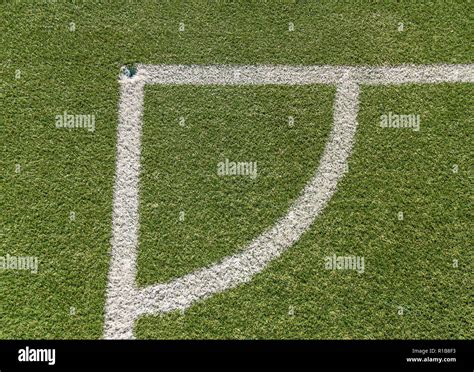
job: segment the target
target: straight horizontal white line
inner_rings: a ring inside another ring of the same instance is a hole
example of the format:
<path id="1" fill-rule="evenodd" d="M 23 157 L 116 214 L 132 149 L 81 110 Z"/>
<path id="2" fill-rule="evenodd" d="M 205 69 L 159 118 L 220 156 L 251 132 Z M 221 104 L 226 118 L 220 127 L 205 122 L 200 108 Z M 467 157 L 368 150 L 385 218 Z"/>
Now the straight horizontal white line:
<path id="1" fill-rule="evenodd" d="M 405 65 L 389 67 L 347 66 L 312 66 L 260 65 L 256 66 L 250 65 L 239 66 L 235 65 L 138 65 L 135 77 L 129 80 L 141 81 L 146 84 L 181 85 L 265 85 L 271 84 L 282 85 L 333 84 L 341 84 L 349 81 L 360 84 L 377 85 L 420 83 L 440 83 L 463 82 L 470 83 L 474 82 L 474 64 L 458 65 L 444 65 Z"/>

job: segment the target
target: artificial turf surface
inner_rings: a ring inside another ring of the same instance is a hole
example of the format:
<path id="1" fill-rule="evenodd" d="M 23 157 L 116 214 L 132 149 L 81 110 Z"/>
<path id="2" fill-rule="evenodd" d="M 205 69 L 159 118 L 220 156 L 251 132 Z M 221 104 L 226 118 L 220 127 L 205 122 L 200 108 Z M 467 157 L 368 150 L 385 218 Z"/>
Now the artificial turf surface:
<path id="1" fill-rule="evenodd" d="M 358 131 L 356 135 L 356 144 L 349 166 L 349 172 L 338 186 L 338 191 L 327 208 L 301 240 L 248 284 L 221 294 L 192 307 L 183 315 L 178 312 L 160 317 L 145 317 L 138 322 L 137 335 L 144 338 L 358 338 L 395 338 L 399 339 L 426 338 L 472 338 L 472 311 L 469 298 L 472 292 L 470 243 L 472 236 L 469 227 L 472 217 L 472 185 L 470 149 L 471 103 L 472 87 L 465 85 L 442 85 L 438 86 L 375 87 L 362 89 Z M 420 132 L 409 129 L 380 128 L 380 114 L 389 111 L 420 113 Z M 340 256 L 355 255 L 365 257 L 365 270 L 363 274 L 352 271 L 332 271 L 324 269 L 325 256 Z M 453 172 L 453 164 L 458 164 L 458 173 Z M 458 268 L 453 267 L 454 259 L 458 259 Z M 403 212 L 403 221 L 398 218 L 399 211 Z"/>
<path id="2" fill-rule="evenodd" d="M 317 168 L 331 126 L 334 87 L 324 86 L 194 87 L 161 87 L 146 88 L 142 147 L 140 237 L 138 284 L 147 285 L 172 279 L 213 263 L 243 248 L 250 238 L 255 237 L 284 215 Z M 238 162 L 257 162 L 257 176 L 254 180 L 248 176 L 218 176 L 217 164 L 226 160 Z M 185 119 L 184 127 L 178 124 L 181 117 Z M 180 212 L 184 213 L 180 221 Z"/>
<path id="3" fill-rule="evenodd" d="M 71 3 L 59 2 L 1 3 L 1 119 L 0 254 L 38 256 L 39 274 L 6 270 L 0 273 L 0 338 L 100 338 L 102 334 L 105 291 L 109 261 L 118 95 L 117 73 L 124 64 L 277 64 L 386 65 L 472 62 L 469 2 L 378 2 L 355 6 L 352 2 L 332 1 L 277 3 L 167 2 Z M 460 84 L 434 86 L 362 87 L 358 130 L 350 169 L 324 212 L 297 244 L 246 285 L 209 298 L 182 313 L 140 319 L 135 328 L 140 338 L 472 338 L 472 257 L 470 253 L 472 209 L 472 86 Z M 301 88 L 281 87 L 165 87 L 147 89 L 145 98 L 140 221 L 139 285 L 147 285 L 178 276 L 235 252 L 283 213 L 313 172 L 331 124 L 333 89 L 313 86 Z M 253 160 L 260 164 L 258 179 L 216 177 L 214 166 L 226 156 L 232 160 Z M 421 131 L 378 128 L 380 115 L 389 111 L 421 115 Z M 323 270 L 325 255 L 364 255 L 366 262 L 365 273 Z M 96 131 L 56 129 L 55 116 L 64 112 L 96 115 Z M 287 127 L 287 116 L 295 114 L 294 128 Z M 186 117 L 186 128 L 177 125 L 180 116 Z M 185 210 L 185 221 L 179 221 L 177 211 Z M 179 33 L 179 22 L 185 23 L 185 30 Z M 288 32 L 289 21 L 296 29 Z M 403 222 L 396 217 L 403 210 Z"/>

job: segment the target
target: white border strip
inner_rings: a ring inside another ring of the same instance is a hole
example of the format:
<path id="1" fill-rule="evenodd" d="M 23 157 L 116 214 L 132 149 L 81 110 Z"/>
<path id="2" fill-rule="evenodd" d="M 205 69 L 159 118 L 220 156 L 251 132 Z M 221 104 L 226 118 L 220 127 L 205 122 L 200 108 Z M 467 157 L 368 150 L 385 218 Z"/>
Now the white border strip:
<path id="1" fill-rule="evenodd" d="M 105 318 L 105 338 L 133 338 L 133 323 L 136 318 L 135 310 L 140 306 L 136 301 L 138 290 L 135 282 L 139 224 L 139 216 L 138 212 L 139 200 L 138 190 L 139 186 L 141 121 L 143 106 L 143 83 L 122 80 L 117 137 L 116 171 L 113 204 L 112 229 L 112 248 L 108 282 Z"/>
<path id="2" fill-rule="evenodd" d="M 261 271 L 268 263 L 294 244 L 310 226 L 335 192 L 337 183 L 343 176 L 352 149 L 357 123 L 359 84 L 375 85 L 437 83 L 474 83 L 474 65 L 399 66 L 394 67 L 272 66 L 216 66 L 138 65 L 136 77 L 122 79 L 117 141 L 117 157 L 113 207 L 113 230 L 111 259 L 105 313 L 104 338 L 125 339 L 133 338 L 134 321 L 141 315 L 158 313 L 187 308 L 197 301 L 249 281 L 253 275 Z M 184 84 L 199 85 L 332 84 L 337 86 L 334 108 L 334 125 L 317 171 L 286 215 L 273 226 L 251 242 L 242 252 L 226 258 L 220 262 L 164 284 L 159 284 L 139 289 L 135 283 L 139 224 L 139 202 L 140 140 L 142 121 L 144 84 L 180 85 Z"/>
<path id="3" fill-rule="evenodd" d="M 343 84 L 349 80 L 354 83 L 368 85 L 379 85 L 416 83 L 473 82 L 473 70 L 472 65 L 434 65 L 422 66 L 408 65 L 393 67 L 362 67 L 340 66 L 234 66 L 219 65 L 215 66 L 185 65 L 139 65 L 137 78 L 141 79 L 147 84 L 178 85 L 257 85 L 276 84 L 293 85 L 326 84 L 338 85 Z"/>

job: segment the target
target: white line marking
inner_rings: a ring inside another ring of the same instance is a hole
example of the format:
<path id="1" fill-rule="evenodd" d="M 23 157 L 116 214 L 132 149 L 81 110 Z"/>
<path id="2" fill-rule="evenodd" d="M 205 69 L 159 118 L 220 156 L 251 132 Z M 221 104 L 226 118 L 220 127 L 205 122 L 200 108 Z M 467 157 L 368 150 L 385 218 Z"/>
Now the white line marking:
<path id="1" fill-rule="evenodd" d="M 474 65 L 454 65 L 375 67 L 315 66 L 217 66 L 139 65 L 135 76 L 130 79 L 122 79 L 117 142 L 117 153 L 113 208 L 113 226 L 112 247 L 105 313 L 104 338 L 113 339 L 132 339 L 134 323 L 139 316 L 187 308 L 197 301 L 251 280 L 252 276 L 264 269 L 268 263 L 294 244 L 309 227 L 328 202 L 336 190 L 337 183 L 343 176 L 352 148 L 357 125 L 359 84 L 376 85 L 435 83 L 474 82 Z M 253 241 L 241 252 L 226 258 L 211 266 L 168 282 L 139 289 L 135 283 L 139 225 L 138 212 L 139 203 L 138 194 L 140 159 L 140 140 L 142 120 L 144 84 L 177 85 L 181 84 L 204 85 L 248 85 L 281 84 L 290 85 L 313 84 L 332 84 L 337 86 L 334 108 L 334 124 L 317 171 L 286 215 Z"/>
<path id="2" fill-rule="evenodd" d="M 112 244 L 111 260 L 109 273 L 105 320 L 106 338 L 133 338 L 133 327 L 128 326 L 136 317 L 134 311 L 140 305 L 136 302 L 137 294 L 137 287 L 135 281 L 139 223 L 138 209 L 139 199 L 138 190 L 140 163 L 140 148 L 141 120 L 143 105 L 144 84 L 139 82 L 129 83 L 124 79 L 121 83 L 121 95 L 119 107 L 119 118 L 117 138 L 116 172 L 113 205 Z"/>
<path id="3" fill-rule="evenodd" d="M 148 84 L 177 85 L 185 84 L 196 85 L 254 85 L 277 84 L 293 85 L 324 84 L 338 85 L 343 83 L 349 79 L 355 83 L 367 85 L 377 85 L 419 83 L 466 82 L 472 82 L 473 76 L 472 65 L 432 65 L 424 66 L 406 65 L 394 67 L 357 67 L 335 66 L 268 66 L 264 65 L 252 66 L 231 66 L 219 65 L 215 66 L 185 65 L 139 65 L 137 78 L 142 79 Z"/>

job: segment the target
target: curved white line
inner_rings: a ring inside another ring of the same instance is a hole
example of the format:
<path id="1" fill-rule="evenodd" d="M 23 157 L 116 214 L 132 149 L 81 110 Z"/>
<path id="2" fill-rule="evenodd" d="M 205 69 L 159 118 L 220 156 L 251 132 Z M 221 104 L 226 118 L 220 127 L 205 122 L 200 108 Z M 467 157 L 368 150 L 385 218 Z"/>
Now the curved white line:
<path id="1" fill-rule="evenodd" d="M 345 173 L 347 163 L 352 147 L 357 125 L 358 100 L 359 88 L 357 84 L 349 82 L 337 87 L 334 108 L 334 124 L 317 172 L 306 186 L 303 192 L 289 210 L 286 216 L 277 221 L 275 225 L 254 240 L 241 252 L 226 258 L 219 263 L 184 276 L 165 284 L 154 285 L 140 290 L 138 294 L 138 314 L 150 314 L 188 308 L 194 302 L 205 298 L 251 280 L 252 276 L 264 269 L 266 265 L 299 240 L 302 235 L 310 226 L 326 205 L 336 190 L 336 185 Z"/>

